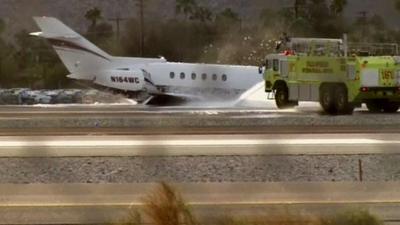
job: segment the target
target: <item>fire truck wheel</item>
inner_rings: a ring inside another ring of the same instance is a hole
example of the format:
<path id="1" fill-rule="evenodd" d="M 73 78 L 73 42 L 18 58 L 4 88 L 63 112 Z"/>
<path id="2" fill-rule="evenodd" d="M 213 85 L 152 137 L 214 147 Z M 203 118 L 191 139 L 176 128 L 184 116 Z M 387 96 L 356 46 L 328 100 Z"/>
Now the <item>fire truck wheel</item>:
<path id="1" fill-rule="evenodd" d="M 288 88 L 284 85 L 279 85 L 276 87 L 275 98 L 276 104 L 279 109 L 286 109 L 292 107 L 293 107 L 293 105 L 289 100 L 289 95 Z"/>
<path id="2" fill-rule="evenodd" d="M 374 113 L 378 113 L 382 112 L 383 108 L 383 104 L 378 101 L 370 101 L 372 102 L 367 102 L 366 104 L 369 111 L 369 112 Z"/>
<path id="3" fill-rule="evenodd" d="M 337 114 L 345 115 L 348 114 L 352 114 L 354 110 L 354 106 L 348 100 L 348 94 L 347 89 L 345 86 L 341 85 L 339 86 L 337 86 L 334 88 L 335 92 L 334 96 L 335 98 L 334 103 L 334 107 L 336 111 Z"/>
<path id="4" fill-rule="evenodd" d="M 324 111 L 328 113 L 329 114 L 335 114 L 337 113 L 335 108 L 333 91 L 331 87 L 329 86 L 323 86 L 320 91 L 320 104 Z"/>
<path id="5" fill-rule="evenodd" d="M 383 111 L 386 113 L 395 113 L 399 110 L 400 106 L 399 103 L 387 102 L 384 104 L 383 105 Z"/>

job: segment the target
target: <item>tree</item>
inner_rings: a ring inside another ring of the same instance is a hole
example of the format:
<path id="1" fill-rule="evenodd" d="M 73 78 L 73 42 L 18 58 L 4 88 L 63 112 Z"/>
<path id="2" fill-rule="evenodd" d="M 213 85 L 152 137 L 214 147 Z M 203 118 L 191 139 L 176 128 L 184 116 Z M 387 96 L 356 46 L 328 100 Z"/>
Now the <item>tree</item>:
<path id="1" fill-rule="evenodd" d="M 145 42 L 145 21 L 144 13 L 145 3 L 144 1 L 146 0 L 137 0 L 138 2 L 139 11 L 140 17 L 140 40 L 139 44 L 140 46 L 140 56 L 142 57 L 144 56 Z"/>
<path id="2" fill-rule="evenodd" d="M 213 20 L 212 19 L 212 13 L 208 8 L 199 6 L 195 8 L 194 12 L 190 18 L 192 20 L 196 20 L 201 22 L 205 22 Z"/>
<path id="3" fill-rule="evenodd" d="M 263 26 L 269 28 L 274 26 L 276 21 L 279 16 L 277 12 L 276 11 L 269 8 L 266 8 L 261 11 L 260 16 L 259 16 Z"/>
<path id="4" fill-rule="evenodd" d="M 24 69 L 25 68 L 32 64 L 35 57 L 32 53 L 32 48 L 36 45 L 37 41 L 37 40 L 32 38 L 27 34 L 30 33 L 26 30 L 24 29 L 14 35 L 15 40 L 18 47 L 19 47 L 17 52 L 19 60 L 20 68 Z"/>
<path id="5" fill-rule="evenodd" d="M 238 25 L 240 26 L 241 19 L 240 19 L 239 15 L 230 8 L 227 8 L 223 10 L 223 11 L 216 15 L 215 22 L 220 29 L 220 30 L 224 30 L 224 32 L 228 29 L 232 28 L 233 26 Z"/>
<path id="6" fill-rule="evenodd" d="M 115 47 L 115 41 L 113 38 L 113 28 L 111 24 L 106 22 L 100 22 L 94 27 L 89 27 L 87 36 L 89 40 L 93 41 L 99 48 L 103 49 L 108 52 L 110 49 L 114 49 Z"/>
<path id="7" fill-rule="evenodd" d="M 240 21 L 239 15 L 230 8 L 226 8 L 226 9 L 222 11 L 222 12 L 217 15 L 218 16 L 219 16 L 226 19 L 230 20 L 234 22 L 236 22 Z"/>
<path id="8" fill-rule="evenodd" d="M 6 64 L 5 60 L 8 53 L 7 52 L 7 46 L 4 40 L 0 37 L 0 83 L 0 87 L 3 87 L 4 86 L 5 78 L 5 68 Z M 4 32 L 5 28 L 5 24 L 3 20 L 1 18 L 0 21 L 0 35 Z"/>
<path id="9" fill-rule="evenodd" d="M 93 8 L 89 10 L 85 13 L 85 18 L 91 22 L 91 27 L 96 27 L 97 23 L 101 18 L 102 20 L 102 11 L 96 7 Z"/>
<path id="10" fill-rule="evenodd" d="M 202 6 L 198 6 L 196 0 L 176 0 L 176 13 L 179 14 L 183 14 L 185 17 L 185 19 L 191 19 L 189 20 L 204 22 L 211 21 L 213 13 L 207 8 Z"/>
<path id="11" fill-rule="evenodd" d="M 342 13 L 347 3 L 347 0 L 334 0 L 331 2 L 330 9 L 332 14 L 334 15 L 338 15 Z"/>
<path id="12" fill-rule="evenodd" d="M 98 45 L 102 45 L 107 40 L 112 37 L 113 33 L 112 25 L 106 22 L 98 22 L 103 19 L 102 12 L 101 10 L 96 7 L 94 7 L 86 12 L 85 14 L 85 18 L 91 22 L 91 23 L 87 30 L 87 38 L 91 41 Z"/>
<path id="13" fill-rule="evenodd" d="M 0 18 L 0 36 L 5 30 L 5 26 L 6 26 L 4 21 Z"/>
<path id="14" fill-rule="evenodd" d="M 303 9 L 306 3 L 306 0 L 295 0 L 294 6 L 295 16 L 296 20 L 300 15 L 301 8 L 302 9 Z"/>
<path id="15" fill-rule="evenodd" d="M 308 33 L 308 35 L 317 36 L 338 36 L 344 29 L 343 23 L 341 15 L 345 8 L 348 0 L 295 0 L 292 8 L 288 10 L 284 9 L 281 12 L 281 14 L 284 19 L 284 24 L 287 29 L 295 29 L 297 33 Z"/>
<path id="16" fill-rule="evenodd" d="M 195 0 L 176 0 L 176 14 L 182 14 L 184 15 L 186 19 L 193 14 L 196 8 L 197 8 L 197 4 Z"/>
<path id="17" fill-rule="evenodd" d="M 113 28 L 111 24 L 106 22 L 102 22 L 93 27 L 89 27 L 88 32 L 90 34 L 96 34 L 96 36 L 99 40 L 106 39 L 110 39 L 113 35 Z"/>
<path id="18" fill-rule="evenodd" d="M 12 85 L 17 85 L 12 83 L 19 69 L 19 64 L 18 66 L 19 61 L 16 57 L 16 50 L 13 45 L 10 44 L 5 42 L 4 40 L 0 39 L 0 86 L 4 88 L 6 87 L 10 87 Z"/>
<path id="19" fill-rule="evenodd" d="M 399 12 L 400 10 L 400 0 L 396 0 L 395 3 L 395 7 Z"/>
<path id="20" fill-rule="evenodd" d="M 379 42 L 384 43 L 393 42 L 397 42 L 396 38 L 397 32 L 392 30 L 388 28 L 385 22 L 384 18 L 378 15 L 373 15 L 369 16 L 366 12 L 361 12 L 359 16 L 354 23 L 353 23 L 349 33 L 349 37 L 353 40 L 359 42 Z"/>

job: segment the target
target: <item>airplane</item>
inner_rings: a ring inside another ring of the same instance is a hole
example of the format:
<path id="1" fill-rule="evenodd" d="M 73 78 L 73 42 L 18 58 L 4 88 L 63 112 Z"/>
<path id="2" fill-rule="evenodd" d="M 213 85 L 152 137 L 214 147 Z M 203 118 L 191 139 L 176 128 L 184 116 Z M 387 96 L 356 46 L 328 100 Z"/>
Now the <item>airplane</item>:
<path id="1" fill-rule="evenodd" d="M 123 94 L 131 98 L 140 99 L 141 93 L 148 96 L 142 103 L 149 103 L 156 98 L 165 100 L 172 99 L 192 99 L 200 101 L 225 100 L 235 100 L 248 90 L 264 80 L 257 67 L 253 66 L 185 63 L 175 62 L 168 62 L 164 57 L 158 58 L 118 57 L 112 56 L 102 50 L 57 19 L 52 17 L 33 17 L 41 31 L 29 34 L 47 39 L 50 43 L 67 69 L 71 74 L 66 77 L 79 81 L 83 81 L 95 87 Z"/>

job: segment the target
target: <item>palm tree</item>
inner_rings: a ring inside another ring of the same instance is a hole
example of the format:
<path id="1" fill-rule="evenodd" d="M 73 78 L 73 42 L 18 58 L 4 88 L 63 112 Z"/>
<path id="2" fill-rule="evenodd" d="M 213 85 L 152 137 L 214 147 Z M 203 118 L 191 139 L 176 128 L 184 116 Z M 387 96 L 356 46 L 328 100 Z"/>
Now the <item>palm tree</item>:
<path id="1" fill-rule="evenodd" d="M 91 22 L 91 27 L 96 27 L 97 23 L 98 20 L 102 19 L 102 14 L 101 10 L 96 7 L 95 7 L 91 9 L 86 12 L 85 17 L 85 18 Z"/>
<path id="2" fill-rule="evenodd" d="M 395 4 L 395 8 L 399 11 L 400 11 L 400 0 L 396 0 Z"/>
<path id="3" fill-rule="evenodd" d="M 179 14 L 183 13 L 186 19 L 195 12 L 195 8 L 197 7 L 197 4 L 195 0 L 176 0 L 176 13 Z"/>
<path id="4" fill-rule="evenodd" d="M 190 18 L 191 20 L 195 20 L 205 23 L 203 22 L 211 21 L 212 19 L 213 14 L 212 13 L 208 8 L 204 7 L 196 7 L 191 17 Z"/>
<path id="5" fill-rule="evenodd" d="M 300 15 L 300 11 L 302 7 L 303 8 L 305 6 L 306 2 L 306 0 L 295 0 L 294 6 L 295 16 L 296 20 Z"/>
<path id="6" fill-rule="evenodd" d="M 230 8 L 227 8 L 223 10 L 219 15 L 232 21 L 236 21 L 235 22 L 240 20 L 239 15 Z"/>
<path id="7" fill-rule="evenodd" d="M 331 11 L 334 15 L 338 15 L 338 14 L 342 13 L 347 3 L 347 0 L 333 0 L 331 3 L 330 7 Z"/>
<path id="8" fill-rule="evenodd" d="M 5 29 L 5 25 L 6 26 L 4 21 L 0 18 L 0 33 L 1 35 L 4 31 Z"/>
<path id="9" fill-rule="evenodd" d="M 239 15 L 230 8 L 227 8 L 223 10 L 223 11 L 216 15 L 215 22 L 220 26 L 225 29 L 233 27 L 233 25 L 238 25 L 241 21 Z"/>

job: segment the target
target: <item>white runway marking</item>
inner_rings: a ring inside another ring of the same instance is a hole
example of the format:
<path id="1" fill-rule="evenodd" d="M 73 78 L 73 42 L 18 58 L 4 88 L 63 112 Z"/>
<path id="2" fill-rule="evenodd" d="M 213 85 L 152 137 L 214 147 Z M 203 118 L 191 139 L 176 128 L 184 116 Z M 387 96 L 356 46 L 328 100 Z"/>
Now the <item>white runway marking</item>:
<path id="1" fill-rule="evenodd" d="M 181 135 L 159 136 L 64 136 L 42 137 L 0 137 L 0 157 L 76 157 L 105 156 L 109 157 L 126 156 L 199 156 L 208 155 L 212 156 L 237 155 L 298 155 L 313 154 L 317 155 L 332 154 L 389 154 L 400 153 L 400 135 L 392 134 L 382 134 L 378 135 L 368 134 L 323 134 L 319 135 Z"/>
<path id="2" fill-rule="evenodd" d="M 344 145 L 348 144 L 352 145 L 367 144 L 400 144 L 400 141 L 388 141 L 362 138 L 358 139 L 309 139 L 287 140 L 249 140 L 245 139 L 227 140 L 204 139 L 200 140 L 193 139 L 191 140 L 121 140 L 79 140 L 47 141 L 0 141 L 1 148 L 12 147 L 96 147 L 100 146 L 105 147 L 110 146 L 114 147 L 121 146 L 234 146 L 239 145 L 243 146 L 250 145 Z"/>

